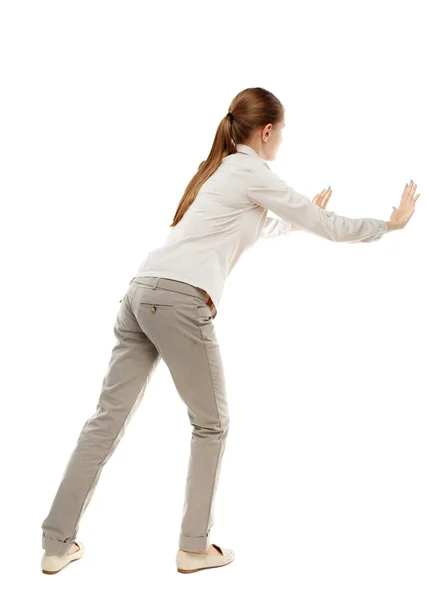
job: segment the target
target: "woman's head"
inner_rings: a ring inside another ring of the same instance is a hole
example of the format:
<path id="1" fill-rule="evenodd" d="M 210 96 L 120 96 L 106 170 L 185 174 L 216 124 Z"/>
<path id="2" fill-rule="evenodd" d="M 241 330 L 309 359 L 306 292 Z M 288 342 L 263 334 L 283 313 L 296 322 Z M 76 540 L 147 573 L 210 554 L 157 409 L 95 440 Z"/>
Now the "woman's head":
<path id="1" fill-rule="evenodd" d="M 233 99 L 228 110 L 218 125 L 210 152 L 207 159 L 200 164 L 197 172 L 189 183 L 177 208 L 173 221 L 170 226 L 174 226 L 178 223 L 197 195 L 199 190 L 204 183 L 216 170 L 225 157 L 236 152 L 236 144 L 245 144 L 251 146 L 263 160 L 274 160 L 282 140 L 281 133 L 285 124 L 284 117 L 284 107 L 276 96 L 264 88 L 256 87 L 246 89 L 238 93 Z"/>
<path id="2" fill-rule="evenodd" d="M 226 115 L 228 132 L 234 145 L 241 143 L 251 146 L 264 160 L 274 160 L 282 140 L 281 134 L 285 123 L 284 108 L 278 98 L 268 91 L 262 88 L 248 88 L 238 94 L 231 103 L 228 115 Z"/>

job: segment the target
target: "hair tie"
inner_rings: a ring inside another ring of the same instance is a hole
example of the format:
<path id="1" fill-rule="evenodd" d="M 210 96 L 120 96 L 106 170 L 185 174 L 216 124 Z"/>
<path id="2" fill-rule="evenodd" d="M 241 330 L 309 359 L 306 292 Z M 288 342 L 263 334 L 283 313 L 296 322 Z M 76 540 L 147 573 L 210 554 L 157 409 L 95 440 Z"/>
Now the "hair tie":
<path id="1" fill-rule="evenodd" d="M 228 112 L 227 115 L 228 116 L 230 117 L 230 121 L 231 123 L 234 117 L 232 114 L 233 113 Z"/>

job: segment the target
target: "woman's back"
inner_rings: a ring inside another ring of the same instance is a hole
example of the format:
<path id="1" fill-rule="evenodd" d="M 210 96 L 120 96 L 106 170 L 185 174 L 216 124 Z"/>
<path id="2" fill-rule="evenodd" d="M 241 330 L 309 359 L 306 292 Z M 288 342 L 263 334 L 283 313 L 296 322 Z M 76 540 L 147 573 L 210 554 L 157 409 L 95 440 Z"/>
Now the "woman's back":
<path id="1" fill-rule="evenodd" d="M 262 163 L 266 164 L 252 148 L 243 144 L 237 144 L 237 152 L 226 156 L 213 174 L 201 187 L 198 194 L 177 225 L 171 228 L 164 245 L 150 252 L 139 268 L 136 276 L 153 275 L 180 280 L 206 290 L 217 309 L 222 293 L 225 281 L 241 254 L 259 238 L 266 218 L 267 210 L 249 199 L 247 192 L 249 177 L 254 170 L 260 168 Z"/>

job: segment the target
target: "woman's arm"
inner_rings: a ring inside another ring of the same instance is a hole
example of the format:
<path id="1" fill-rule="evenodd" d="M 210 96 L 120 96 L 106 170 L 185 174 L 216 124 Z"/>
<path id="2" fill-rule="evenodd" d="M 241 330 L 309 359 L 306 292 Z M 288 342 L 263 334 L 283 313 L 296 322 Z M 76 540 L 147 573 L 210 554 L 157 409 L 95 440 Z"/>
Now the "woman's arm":
<path id="1" fill-rule="evenodd" d="M 271 170 L 265 160 L 256 164 L 249 178 L 248 187 L 248 197 L 257 204 L 271 210 L 285 221 L 298 228 L 333 241 L 358 242 L 369 242 L 379 240 L 387 231 L 387 221 L 371 218 L 360 218 L 354 219 L 343 216 L 337 215 L 320 207 L 305 196 L 297 192 Z"/>

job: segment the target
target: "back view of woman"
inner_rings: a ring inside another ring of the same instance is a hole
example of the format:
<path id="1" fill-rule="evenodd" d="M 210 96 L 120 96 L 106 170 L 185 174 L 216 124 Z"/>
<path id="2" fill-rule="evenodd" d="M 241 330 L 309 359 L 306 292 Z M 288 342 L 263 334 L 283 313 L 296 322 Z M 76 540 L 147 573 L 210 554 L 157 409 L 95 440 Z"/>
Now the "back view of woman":
<path id="1" fill-rule="evenodd" d="M 284 107 L 273 94 L 262 88 L 247 88 L 237 95 L 219 124 L 210 153 L 188 185 L 179 204 L 164 245 L 151 251 L 140 266 L 121 302 L 114 328 L 117 340 L 104 378 L 96 412 L 85 423 L 67 465 L 48 515 L 42 523 L 43 573 L 58 573 L 68 562 L 81 558 L 84 552 L 83 544 L 75 541 L 81 518 L 93 494 L 102 469 L 116 448 L 141 400 L 152 375 L 161 357 L 168 367 L 179 395 L 184 402 L 193 428 L 182 521 L 178 541 L 176 565 L 179 572 L 187 573 L 228 564 L 234 559 L 234 551 L 210 542 L 216 491 L 230 423 L 222 360 L 214 325 L 226 279 L 243 252 L 260 238 L 288 234 L 297 228 L 336 242 L 372 242 L 380 239 L 386 232 L 404 227 L 414 212 L 416 184 L 406 185 L 398 208 L 394 210 L 389 221 L 367 218 L 350 219 L 325 210 L 332 191 L 324 190 L 312 200 L 296 192 L 271 170 L 267 162 L 275 158 L 285 123 Z M 268 217 L 268 209 L 276 214 L 278 218 Z"/>

